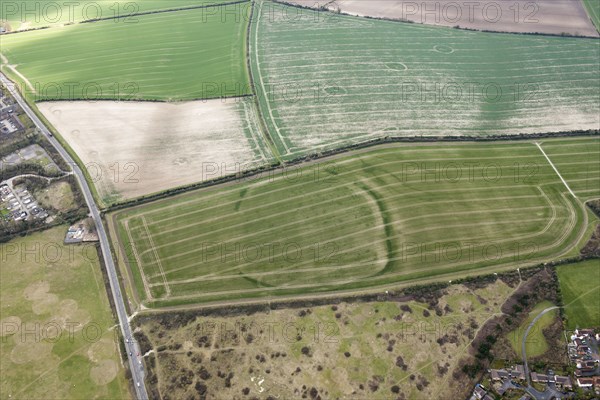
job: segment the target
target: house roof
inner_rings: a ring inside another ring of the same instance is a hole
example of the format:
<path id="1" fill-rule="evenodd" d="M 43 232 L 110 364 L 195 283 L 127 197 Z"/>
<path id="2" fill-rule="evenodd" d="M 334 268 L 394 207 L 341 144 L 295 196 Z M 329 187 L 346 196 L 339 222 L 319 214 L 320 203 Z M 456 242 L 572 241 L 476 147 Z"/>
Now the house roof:
<path id="1" fill-rule="evenodd" d="M 584 335 L 589 335 L 594 334 L 594 330 L 592 329 L 580 329 L 579 328 L 578 333 Z"/>
<path id="2" fill-rule="evenodd" d="M 481 397 L 486 394 L 486 390 L 481 386 L 479 385 L 475 387 L 474 393 L 480 396 Z"/>
<path id="3" fill-rule="evenodd" d="M 520 373 L 524 373 L 524 366 L 519 364 L 517 365 L 515 365 L 512 370 Z"/>
<path id="4" fill-rule="evenodd" d="M 539 374 L 535 372 L 533 372 L 532 371 L 531 376 L 532 381 L 537 382 L 547 382 L 549 379 L 548 375 L 543 374 Z"/>
<path id="5" fill-rule="evenodd" d="M 508 378 L 509 375 L 507 371 L 502 369 L 499 370 L 494 369 L 490 370 L 491 379 L 497 379 Z"/>
<path id="6" fill-rule="evenodd" d="M 577 382 L 579 386 L 589 385 L 593 385 L 594 382 L 592 378 L 579 378 L 578 377 Z"/>
<path id="7" fill-rule="evenodd" d="M 510 372 L 512 375 L 521 379 L 523 379 L 525 378 L 525 374 L 524 367 L 521 365 L 517 365 L 511 369 Z"/>
<path id="8" fill-rule="evenodd" d="M 564 386 L 564 385 L 568 386 L 572 385 L 570 377 L 566 376 L 555 375 L 555 382 Z"/>

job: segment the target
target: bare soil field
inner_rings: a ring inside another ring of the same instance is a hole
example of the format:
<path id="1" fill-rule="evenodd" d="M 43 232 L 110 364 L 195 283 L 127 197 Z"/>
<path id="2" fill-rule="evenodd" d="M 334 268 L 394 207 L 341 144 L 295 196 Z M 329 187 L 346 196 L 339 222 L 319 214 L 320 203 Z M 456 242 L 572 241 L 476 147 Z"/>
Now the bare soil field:
<path id="1" fill-rule="evenodd" d="M 323 8 L 352 15 L 401 20 L 425 24 L 504 32 L 543 33 L 598 37 L 598 33 L 587 14 L 583 3 L 579 0 L 521 0 L 509 1 L 487 0 L 474 1 L 434 0 L 336 0 L 332 1 L 322 0 L 289 0 L 288 3 L 314 8 Z"/>
<path id="2" fill-rule="evenodd" d="M 39 109 L 60 133 L 85 164 L 103 202 L 109 204 L 122 199 L 129 199 L 193 183 L 212 179 L 266 162 L 270 156 L 259 135 L 252 103 L 242 99 L 228 99 L 226 103 L 220 100 L 197 101 L 174 104 L 145 102 L 43 102 L 38 104 Z"/>

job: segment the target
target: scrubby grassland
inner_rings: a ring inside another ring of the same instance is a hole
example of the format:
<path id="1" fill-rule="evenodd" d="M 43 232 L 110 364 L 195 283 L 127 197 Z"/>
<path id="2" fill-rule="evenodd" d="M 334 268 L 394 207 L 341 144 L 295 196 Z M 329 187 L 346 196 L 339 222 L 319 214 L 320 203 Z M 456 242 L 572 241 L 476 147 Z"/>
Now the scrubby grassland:
<path id="1" fill-rule="evenodd" d="M 316 393 L 322 398 L 379 399 L 435 399 L 466 398 L 467 386 L 452 376 L 460 360 L 468 356 L 470 343 L 487 320 L 500 313 L 501 306 L 514 289 L 499 280 L 486 287 L 472 290 L 461 285 L 446 289 L 441 296 L 429 304 L 419 301 L 354 302 L 305 308 L 273 310 L 268 313 L 259 312 L 249 315 L 220 317 L 216 316 L 192 318 L 181 324 L 176 315 L 170 314 L 142 317 L 137 320 L 155 351 L 147 359 L 149 392 L 159 391 L 161 398 L 189 398 L 204 391 L 208 398 L 299 398 Z M 396 394 L 392 391 L 394 386 L 399 386 Z"/>
<path id="2" fill-rule="evenodd" d="M 121 17 L 129 23 L 134 23 L 138 21 L 133 15 L 139 13 L 161 10 L 176 9 L 176 8 L 227 3 L 234 0 L 147 0 L 136 2 L 125 0 L 86 0 L 75 2 L 58 2 L 54 0 L 25 0 L 16 2 L 7 2 L 0 9 L 0 21 L 8 24 L 11 31 L 70 23 L 94 19 Z"/>
<path id="3" fill-rule="evenodd" d="M 370 149 L 281 174 L 260 177 L 251 181 L 187 194 L 113 214 L 113 234 L 117 235 L 132 271 L 138 293 L 147 306 L 152 306 L 283 295 L 293 295 L 362 288 L 427 279 L 451 279 L 471 273 L 492 272 L 549 259 L 565 253 L 579 241 L 587 225 L 587 215 L 580 201 L 572 197 L 537 147 L 529 142 L 394 145 Z M 577 141 L 586 144 L 591 154 L 599 137 Z M 581 153 L 576 146 L 564 146 L 564 152 Z"/>
<path id="4" fill-rule="evenodd" d="M 472 135 L 476 136 L 597 129 L 600 122 L 599 78 L 600 50 L 598 40 L 484 33 L 368 19 L 299 9 L 265 1 L 253 20 L 251 36 L 251 57 L 253 73 L 267 126 L 282 155 L 289 158 L 386 136 Z"/>
<path id="5" fill-rule="evenodd" d="M 130 397 L 118 351 L 114 327 L 115 323 L 112 317 L 95 246 L 66 246 L 62 245 L 66 228 L 63 226 L 0 245 L 0 255 L 2 262 L 0 273 L 0 389 L 3 399 L 13 398 L 22 399 L 125 399 Z"/>
<path id="6" fill-rule="evenodd" d="M 600 260 L 591 260 L 583 263 L 561 266 L 556 269 L 558 274 L 567 320 L 567 328 L 570 329 L 592 327 L 600 327 Z"/>
<path id="7" fill-rule="evenodd" d="M 528 358 L 543 355 L 548 349 L 548 345 L 543 330 L 550 326 L 558 315 L 558 310 L 554 310 L 541 317 L 530 331 L 527 338 L 526 345 L 526 350 Z M 546 301 L 538 304 L 530 311 L 529 316 L 517 329 L 508 334 L 508 338 L 516 354 L 521 355 L 521 346 L 523 337 L 529 325 L 541 312 L 547 308 L 554 306 L 551 302 Z"/>
<path id="8" fill-rule="evenodd" d="M 23 88 L 37 100 L 107 99 L 178 100 L 240 95 L 249 94 L 247 71 L 244 54 L 247 19 L 239 12 L 225 19 L 220 12 L 213 12 L 206 9 L 191 10 L 139 16 L 136 23 L 122 23 L 111 21 L 72 25 L 61 28 L 20 33 L 2 37 L 2 52 L 12 67 L 2 69 L 23 84 Z"/>
<path id="9" fill-rule="evenodd" d="M 42 207 L 51 208 L 63 212 L 67 212 L 75 208 L 76 206 L 74 195 L 69 183 L 63 181 L 59 182 L 53 183 L 48 187 L 44 189 L 40 189 L 34 192 L 34 196 L 39 202 Z"/>
<path id="10" fill-rule="evenodd" d="M 596 0 L 583 0 L 591 20 L 592 20 L 597 29 L 600 31 L 600 1 Z"/>

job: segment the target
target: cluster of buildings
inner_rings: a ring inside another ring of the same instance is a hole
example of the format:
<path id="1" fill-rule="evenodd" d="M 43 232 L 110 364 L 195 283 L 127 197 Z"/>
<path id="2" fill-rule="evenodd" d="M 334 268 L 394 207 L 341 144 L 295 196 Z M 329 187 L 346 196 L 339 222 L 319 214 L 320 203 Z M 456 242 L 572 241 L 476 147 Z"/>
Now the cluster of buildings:
<path id="1" fill-rule="evenodd" d="M 527 376 L 523 365 L 516 365 L 508 369 L 489 369 L 490 380 L 495 384 L 495 392 L 501 396 L 510 389 L 525 389 L 527 386 Z M 530 372 L 530 378 L 531 382 L 544 386 L 549 391 L 558 395 L 562 393 L 573 391 L 573 380 L 568 376 L 556 375 L 553 370 L 548 370 L 547 373 Z M 530 399 L 530 395 L 524 395 L 522 399 Z"/>
<path id="2" fill-rule="evenodd" d="M 489 370 L 491 380 L 495 382 L 501 382 L 507 380 L 522 381 L 526 380 L 525 370 L 523 365 L 516 365 L 508 369 L 493 369 Z"/>
<path id="3" fill-rule="evenodd" d="M 68 229 L 64 240 L 65 244 L 75 244 L 83 242 L 91 242 L 98 241 L 98 236 L 93 221 L 89 218 L 86 219 L 71 226 Z"/>
<path id="4" fill-rule="evenodd" d="M 574 392 L 578 390 L 590 391 L 594 395 L 600 395 L 600 356 L 598 346 L 600 342 L 600 334 L 596 334 L 593 329 L 576 329 L 571 336 L 568 345 L 568 352 L 571 363 L 575 370 L 572 376 L 557 375 L 551 369 L 543 373 L 537 372 L 531 372 L 529 376 L 531 383 L 527 382 L 527 375 L 523 365 L 515 365 L 509 368 L 488 370 L 492 389 L 486 389 L 482 384 L 477 384 L 469 400 L 487 400 L 502 396 L 510 389 L 528 390 L 522 399 L 531 399 L 534 395 L 536 399 L 559 398 L 567 397 L 572 398 L 578 396 Z"/>
<path id="5" fill-rule="evenodd" d="M 585 389 L 591 390 L 595 390 L 597 394 L 600 394 L 600 356 L 598 348 L 598 344 L 600 341 L 600 335 L 595 333 L 592 329 L 576 329 L 571 336 L 568 346 L 568 350 L 569 358 L 576 368 L 574 375 L 578 386 Z"/>
<path id="6" fill-rule="evenodd" d="M 0 200 L 2 204 L 0 208 L 2 212 L 2 218 L 7 221 L 16 221 L 14 222 L 33 219 L 46 219 L 49 215 L 47 211 L 40 207 L 33 197 L 25 187 L 18 187 L 12 188 L 7 183 L 0 185 Z"/>
<path id="7" fill-rule="evenodd" d="M 571 378 L 568 376 L 554 375 L 552 371 L 550 371 L 546 374 L 534 372 L 533 371 L 530 375 L 532 383 L 537 383 L 550 386 L 554 385 L 559 390 L 569 391 L 573 389 L 573 384 Z"/>
<path id="8" fill-rule="evenodd" d="M 3 91 L 0 88 L 0 136 L 15 134 L 25 130 L 24 126 L 16 115 L 20 110 L 19 106 L 14 101 L 11 97 L 5 95 Z"/>

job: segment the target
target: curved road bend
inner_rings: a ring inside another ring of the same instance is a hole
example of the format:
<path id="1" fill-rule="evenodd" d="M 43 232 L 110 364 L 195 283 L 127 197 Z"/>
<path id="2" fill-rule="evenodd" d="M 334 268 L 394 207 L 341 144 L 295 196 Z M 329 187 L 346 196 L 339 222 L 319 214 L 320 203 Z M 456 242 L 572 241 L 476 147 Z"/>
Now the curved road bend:
<path id="1" fill-rule="evenodd" d="M 526 353 L 526 343 L 527 337 L 531 330 L 535 325 L 539 319 L 547 313 L 554 310 L 560 307 L 554 306 L 545 309 L 534 318 L 527 328 L 523 337 L 521 345 L 522 349 L 522 356 L 524 363 L 524 369 L 526 377 L 528 388 L 531 388 L 531 382 Z"/>
<path id="2" fill-rule="evenodd" d="M 13 83 L 4 74 L 0 73 L 0 79 L 24 111 L 61 155 L 72 167 L 82 189 L 86 202 L 96 226 L 103 256 L 117 313 L 119 323 L 124 340 L 130 367 L 138 400 L 148 400 L 148 395 L 144 383 L 144 371 L 138 356 L 140 352 L 138 344 L 134 341 L 117 276 L 115 265 L 107 236 L 100 213 L 87 182 L 81 170 L 61 144 L 52 136 L 46 127 L 23 99 Z"/>

